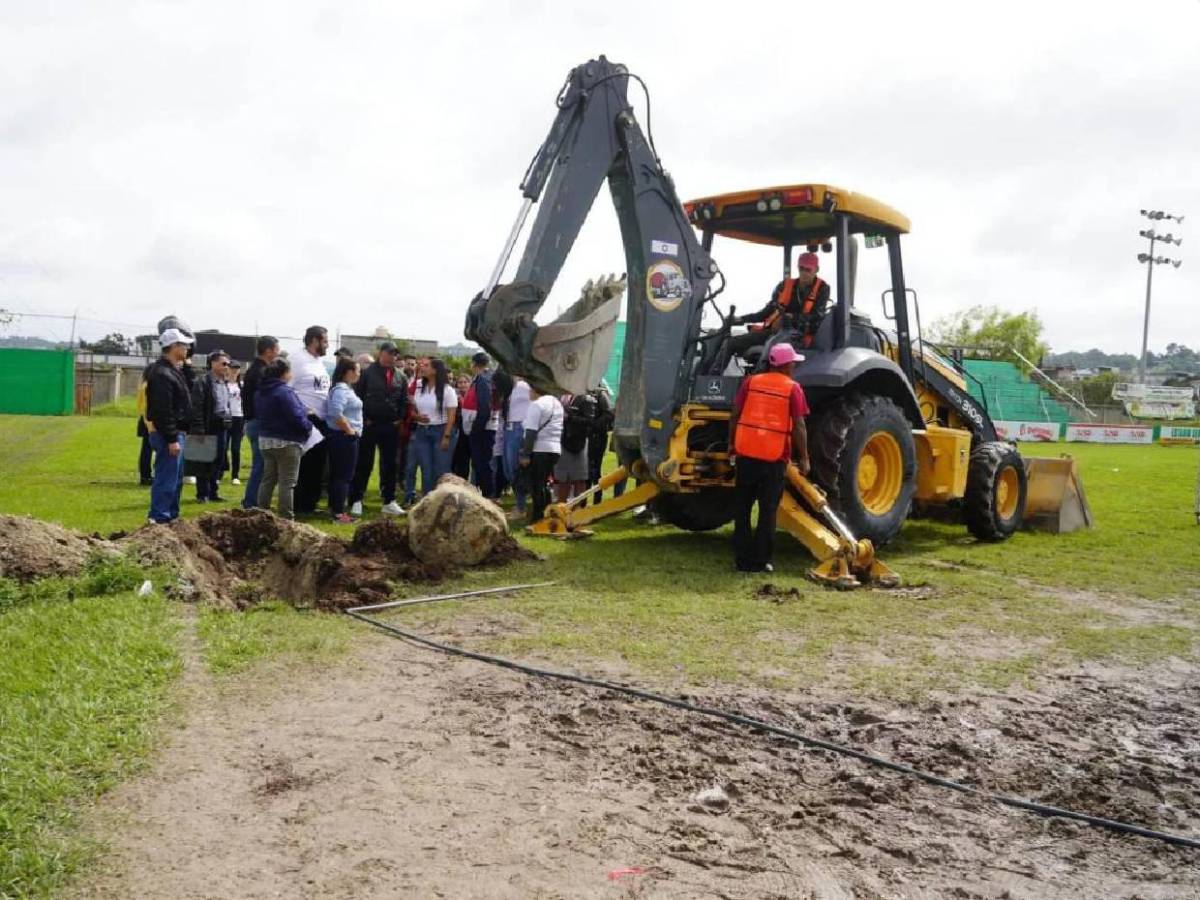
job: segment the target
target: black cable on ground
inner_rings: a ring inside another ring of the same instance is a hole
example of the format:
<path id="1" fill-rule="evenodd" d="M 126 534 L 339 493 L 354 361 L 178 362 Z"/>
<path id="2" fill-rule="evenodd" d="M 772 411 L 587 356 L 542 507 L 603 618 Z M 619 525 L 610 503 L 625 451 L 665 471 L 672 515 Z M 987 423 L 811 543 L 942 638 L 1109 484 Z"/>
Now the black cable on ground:
<path id="1" fill-rule="evenodd" d="M 1091 815 L 992 792 L 922 771 L 916 768 L 739 714 L 695 704 L 656 693 L 571 673 L 553 671 L 435 641 L 348 609 L 346 614 L 416 644 L 448 654 L 460 656 L 537 677 L 548 678 L 614 692 L 628 696 L 719 719 L 749 728 L 767 732 L 802 744 L 852 758 L 869 765 L 886 769 L 935 785 L 1048 817 L 1065 818 L 1120 833 L 1152 839 L 1178 846 L 1200 849 L 1200 839 L 1158 831 L 1141 826 Z"/>

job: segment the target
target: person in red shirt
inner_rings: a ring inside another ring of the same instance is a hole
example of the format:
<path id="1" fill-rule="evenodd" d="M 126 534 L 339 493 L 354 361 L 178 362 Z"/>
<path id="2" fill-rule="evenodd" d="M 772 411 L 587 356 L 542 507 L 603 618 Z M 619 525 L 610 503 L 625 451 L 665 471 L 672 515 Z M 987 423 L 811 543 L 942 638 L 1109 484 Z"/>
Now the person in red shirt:
<path id="1" fill-rule="evenodd" d="M 793 379 L 795 364 L 805 358 L 784 342 L 772 347 L 769 354 L 770 371 L 747 377 L 739 387 L 730 421 L 730 444 L 733 449 L 736 475 L 734 548 L 736 569 L 743 572 L 773 572 L 772 560 L 777 511 L 784 489 L 788 462 L 793 460 L 802 474 L 807 474 L 810 468 L 804 419 L 809 410 L 803 390 Z M 751 529 L 751 512 L 756 503 L 758 507 L 757 528 Z"/>

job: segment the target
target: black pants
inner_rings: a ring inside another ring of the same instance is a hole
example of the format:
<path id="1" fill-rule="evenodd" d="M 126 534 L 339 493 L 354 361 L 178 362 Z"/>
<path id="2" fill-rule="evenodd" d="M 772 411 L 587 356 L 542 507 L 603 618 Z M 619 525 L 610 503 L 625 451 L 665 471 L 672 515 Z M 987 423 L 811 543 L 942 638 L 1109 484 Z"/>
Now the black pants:
<path id="1" fill-rule="evenodd" d="M 736 462 L 736 479 L 735 500 L 736 506 L 734 540 L 736 566 L 742 570 L 759 571 L 772 560 L 777 511 L 785 485 L 786 461 L 770 462 L 739 456 Z M 758 503 L 758 520 L 756 529 L 751 529 L 751 510 Z"/>
<path id="2" fill-rule="evenodd" d="M 593 488 L 601 478 L 604 458 L 608 447 L 608 432 L 594 432 L 589 435 L 588 446 L 588 487 Z M 602 502 L 602 492 L 598 491 L 594 496 L 592 501 L 594 505 Z"/>
<path id="3" fill-rule="evenodd" d="M 311 514 L 315 511 L 322 494 L 328 456 L 328 449 L 324 440 L 304 453 L 301 458 L 297 482 L 294 491 L 293 511 L 295 515 Z"/>
<path id="4" fill-rule="evenodd" d="M 245 424 L 245 417 L 233 417 L 228 439 L 228 461 L 225 468 L 230 469 L 232 479 L 238 479 L 240 475 L 241 449 L 244 434 Z"/>
<path id="5" fill-rule="evenodd" d="M 225 456 L 228 440 L 228 432 L 222 426 L 214 425 L 209 432 L 217 437 L 217 453 L 212 463 L 202 466 L 196 477 L 196 496 L 198 500 L 215 500 L 219 498 L 219 484 L 224 465 Z"/>
<path id="6" fill-rule="evenodd" d="M 451 468 L 452 473 L 465 479 L 470 479 L 471 457 L 469 435 L 460 429 L 459 430 L 452 457 Z"/>
<path id="7" fill-rule="evenodd" d="M 329 468 L 329 512 L 335 516 L 345 512 L 347 497 L 351 490 L 351 481 L 357 482 L 356 464 L 362 448 L 359 437 L 348 435 L 338 429 L 331 432 L 324 443 L 328 444 Z M 395 479 L 393 466 L 392 478 L 393 500 L 394 496 Z M 390 458 L 394 461 L 394 449 Z M 394 436 L 394 426 L 391 430 Z"/>
<path id="8" fill-rule="evenodd" d="M 527 468 L 529 480 L 529 488 L 531 500 L 531 522 L 536 522 L 544 518 L 546 508 L 549 504 L 551 498 L 549 484 L 549 479 L 559 458 L 559 454 L 544 452 L 534 452 L 531 456 L 531 462 Z"/>
<path id="9" fill-rule="evenodd" d="M 139 471 L 140 479 L 143 484 L 148 484 L 153 480 L 152 461 L 152 449 L 148 431 L 144 431 L 141 435 L 141 447 L 139 457 Z"/>
<path id="10" fill-rule="evenodd" d="M 751 330 L 743 334 L 730 337 L 728 344 L 730 354 L 740 356 L 751 348 L 763 345 L 775 333 L 767 329 Z"/>
<path id="11" fill-rule="evenodd" d="M 357 463 L 350 492 L 350 500 L 352 504 L 363 500 L 373 467 L 377 448 L 379 459 L 379 484 L 382 502 L 388 504 L 396 500 L 398 434 L 394 421 L 365 423 L 358 449 Z"/>
<path id="12" fill-rule="evenodd" d="M 495 441 L 495 431 L 480 430 L 469 434 L 470 446 L 470 457 L 473 470 L 473 481 L 480 490 L 484 497 L 493 498 L 495 494 L 492 464 L 493 449 Z"/>

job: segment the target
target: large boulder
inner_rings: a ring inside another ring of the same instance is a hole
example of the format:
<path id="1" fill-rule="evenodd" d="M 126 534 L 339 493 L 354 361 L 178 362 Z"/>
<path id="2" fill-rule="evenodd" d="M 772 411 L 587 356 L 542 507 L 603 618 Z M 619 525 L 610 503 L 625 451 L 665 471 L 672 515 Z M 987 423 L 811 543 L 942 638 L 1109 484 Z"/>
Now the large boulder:
<path id="1" fill-rule="evenodd" d="M 484 497 L 474 488 L 461 479 L 448 477 L 441 480 L 436 488 L 410 509 L 408 517 L 408 541 L 414 555 L 425 564 L 452 569 L 476 565 L 487 559 L 508 536 L 507 520 L 499 506 Z"/>

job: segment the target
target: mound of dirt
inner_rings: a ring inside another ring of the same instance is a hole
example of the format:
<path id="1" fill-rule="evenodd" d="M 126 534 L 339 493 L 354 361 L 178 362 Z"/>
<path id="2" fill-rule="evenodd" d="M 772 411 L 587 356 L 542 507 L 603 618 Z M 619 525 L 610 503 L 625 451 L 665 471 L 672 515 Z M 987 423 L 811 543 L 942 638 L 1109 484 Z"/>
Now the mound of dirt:
<path id="1" fill-rule="evenodd" d="M 508 534 L 507 520 L 499 506 L 481 495 L 479 491 L 460 478 L 447 476 L 439 481 L 438 485 L 408 512 L 408 541 L 416 557 L 427 564 L 444 567 L 460 565 L 473 566 L 485 561 Z"/>
<path id="2" fill-rule="evenodd" d="M 67 576 L 79 574 L 92 554 L 114 551 L 109 543 L 97 537 L 84 535 L 56 524 L 25 517 L 2 515 L 0 519 L 0 576 L 23 582 L 50 576 Z"/>
<path id="3" fill-rule="evenodd" d="M 446 520 L 457 527 L 455 535 L 476 534 L 475 547 L 487 546 L 484 555 L 460 552 L 422 560 L 410 547 L 408 523 L 385 519 L 362 524 L 348 543 L 307 525 L 279 518 L 268 511 L 234 509 L 143 528 L 105 540 L 32 519 L 0 515 L 0 575 L 26 581 L 48 576 L 79 574 L 93 553 L 130 553 L 143 564 L 169 567 L 179 576 L 169 592 L 180 599 L 242 609 L 272 597 L 302 607 L 342 608 L 384 601 L 390 597 L 397 582 L 435 582 L 473 565 L 502 566 L 514 561 L 538 558 L 505 532 L 484 540 L 481 536 L 493 526 L 473 526 L 463 521 L 467 507 L 453 500 L 438 508 L 460 510 Z M 437 489 L 446 493 L 463 491 L 459 484 Z M 437 517 L 425 530 L 442 527 Z M 475 500 L 487 504 L 476 492 Z"/>

